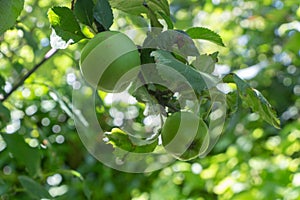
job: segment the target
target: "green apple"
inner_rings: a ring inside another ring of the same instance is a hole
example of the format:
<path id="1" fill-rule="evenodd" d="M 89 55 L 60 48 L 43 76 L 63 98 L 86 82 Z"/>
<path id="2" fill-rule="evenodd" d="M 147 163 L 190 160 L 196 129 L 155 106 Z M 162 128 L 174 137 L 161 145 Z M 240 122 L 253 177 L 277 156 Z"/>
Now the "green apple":
<path id="1" fill-rule="evenodd" d="M 182 112 L 177 112 L 168 117 L 165 122 L 162 129 L 161 134 L 162 144 L 166 151 L 173 155 L 176 159 L 188 161 L 195 158 L 207 149 L 208 145 L 208 129 L 206 124 L 203 120 L 193 113 L 184 111 Z"/>
<path id="2" fill-rule="evenodd" d="M 116 31 L 105 31 L 98 34 L 88 42 L 81 52 L 80 67 L 81 72 L 86 81 L 92 86 L 97 88 L 106 92 L 120 92 L 126 89 L 129 85 L 132 80 L 137 77 L 138 69 L 140 65 L 140 59 L 138 50 L 136 46 L 131 39 L 124 34 Z"/>

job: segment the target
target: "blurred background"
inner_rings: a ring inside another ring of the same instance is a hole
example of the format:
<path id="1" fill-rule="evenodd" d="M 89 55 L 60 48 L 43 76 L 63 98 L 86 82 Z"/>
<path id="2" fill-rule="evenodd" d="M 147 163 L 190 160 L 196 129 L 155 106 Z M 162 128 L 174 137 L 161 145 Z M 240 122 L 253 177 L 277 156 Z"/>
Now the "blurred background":
<path id="1" fill-rule="evenodd" d="M 207 157 L 186 162 L 177 161 L 162 170 L 144 174 L 131 174 L 117 171 L 107 167 L 91 156 L 84 147 L 77 134 L 72 117 L 72 90 L 81 87 L 79 67 L 80 52 L 84 43 L 73 45 L 59 52 L 49 60 L 0 106 L 0 195 L 1 199 L 27 199 L 38 198 L 48 191 L 54 199 L 132 199 L 136 200 L 159 199 L 199 199 L 280 199 L 289 200 L 300 199 L 300 111 L 300 4 L 298 0 L 258 0 L 254 1 L 240 0 L 170 0 L 170 8 L 176 29 L 185 30 L 194 26 L 204 26 L 219 33 L 227 47 L 220 47 L 212 43 L 201 41 L 199 48 L 202 53 L 212 53 L 219 50 L 219 61 L 215 69 L 223 73 L 235 72 L 252 86 L 260 90 L 275 108 L 282 123 L 282 128 L 277 130 L 262 120 L 260 116 L 245 109 L 227 119 L 224 132 L 214 149 Z M 37 63 L 42 60 L 45 53 L 51 48 L 49 39 L 51 30 L 47 17 L 47 10 L 53 6 L 70 6 L 70 0 L 52 0 L 46 1 L 26 0 L 24 9 L 15 28 L 7 31 L 0 38 L 0 95 L 10 91 L 13 85 Z M 114 11 L 115 20 L 112 29 L 123 31 L 146 26 L 144 19 L 126 14 L 119 11 Z M 109 97 L 104 93 L 100 93 L 108 113 L 101 109 L 97 109 L 100 125 L 109 129 L 118 122 L 116 113 L 123 113 L 121 104 L 119 109 L 110 110 Z M 133 103 L 131 111 L 142 117 L 141 105 Z M 14 134 L 3 140 L 3 133 Z"/>

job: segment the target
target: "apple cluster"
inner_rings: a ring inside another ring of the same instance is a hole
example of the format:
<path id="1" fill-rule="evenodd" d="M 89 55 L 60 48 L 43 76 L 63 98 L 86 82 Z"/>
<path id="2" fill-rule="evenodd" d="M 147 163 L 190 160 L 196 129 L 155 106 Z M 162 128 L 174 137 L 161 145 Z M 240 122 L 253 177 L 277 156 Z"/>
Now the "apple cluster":
<path id="1" fill-rule="evenodd" d="M 116 31 L 106 31 L 98 34 L 90 40 L 81 52 L 80 69 L 84 78 L 89 84 L 98 89 L 108 92 L 120 92 L 126 89 L 137 75 L 139 71 L 140 61 L 140 56 L 137 48 L 131 39 L 124 34 Z M 206 123 L 194 113 L 188 112 L 176 112 L 167 118 L 161 130 L 161 134 L 162 144 L 166 151 L 168 152 L 176 158 L 182 160 L 188 160 L 193 159 L 200 155 L 207 148 L 206 141 L 208 137 L 208 129 Z"/>

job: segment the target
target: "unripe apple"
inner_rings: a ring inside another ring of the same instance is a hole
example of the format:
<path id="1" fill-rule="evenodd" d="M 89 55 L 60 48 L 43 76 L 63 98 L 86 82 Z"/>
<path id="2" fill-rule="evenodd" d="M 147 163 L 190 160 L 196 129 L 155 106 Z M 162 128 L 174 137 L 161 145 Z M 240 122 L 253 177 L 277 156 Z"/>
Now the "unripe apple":
<path id="1" fill-rule="evenodd" d="M 161 132 L 162 144 L 165 149 L 176 158 L 180 160 L 190 160 L 195 158 L 201 154 L 208 146 L 208 129 L 206 124 L 203 120 L 193 113 L 189 112 L 178 112 L 173 114 L 167 118 L 164 124 Z"/>
<path id="2" fill-rule="evenodd" d="M 131 39 L 124 34 L 116 31 L 105 31 L 98 34 L 88 42 L 81 52 L 80 67 L 81 72 L 86 81 L 94 87 L 107 92 L 120 92 L 126 89 L 134 78 L 136 78 L 140 64 L 140 60 L 139 53 L 136 46 Z"/>

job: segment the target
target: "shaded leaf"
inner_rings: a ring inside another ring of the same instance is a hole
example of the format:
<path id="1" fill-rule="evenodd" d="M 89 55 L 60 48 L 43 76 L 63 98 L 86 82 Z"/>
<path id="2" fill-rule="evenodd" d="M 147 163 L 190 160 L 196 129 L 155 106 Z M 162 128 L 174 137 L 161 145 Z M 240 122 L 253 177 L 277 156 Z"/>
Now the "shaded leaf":
<path id="1" fill-rule="evenodd" d="M 146 7 L 148 11 L 147 15 L 150 20 L 150 23 L 152 27 L 164 28 L 163 27 L 163 26 L 159 21 L 156 14 L 150 7 L 146 6 L 144 7 Z"/>
<path id="2" fill-rule="evenodd" d="M 16 20 L 20 14 L 23 9 L 24 4 L 24 0 L 13 0 L 15 1 L 7 0 L 0 0 L 0 35 L 2 35 L 6 30 L 10 28 L 15 24 Z"/>
<path id="3" fill-rule="evenodd" d="M 11 117 L 10 118 L 10 113 L 9 109 L 5 107 L 2 103 L 1 101 L 0 104 L 0 129 L 2 129 L 6 124 L 7 123 L 10 121 Z"/>
<path id="4" fill-rule="evenodd" d="M 94 13 L 93 15 L 97 22 L 98 22 L 106 29 L 104 30 L 108 30 L 113 23 L 113 15 L 111 7 L 108 1 L 109 0 L 97 0 L 97 2 L 94 8 Z"/>
<path id="5" fill-rule="evenodd" d="M 215 67 L 215 63 L 211 56 L 203 55 L 201 55 L 196 57 L 196 60 L 193 61 L 192 64 L 195 68 L 202 72 L 204 72 L 209 73 L 209 74 L 213 72 Z"/>
<path id="6" fill-rule="evenodd" d="M 24 67 L 21 63 L 17 62 L 15 62 L 14 64 L 13 62 L 13 67 L 18 74 L 19 74 L 23 71 Z"/>
<path id="7" fill-rule="evenodd" d="M 155 10 L 154 10 L 155 12 L 164 11 L 162 12 L 168 16 L 170 16 L 170 12 L 168 0 L 147 0 L 149 1 L 145 0 L 147 1 L 143 0 L 149 5 L 150 3 L 150 7 L 152 3 L 156 5 L 156 6 L 161 9 Z"/>
<path id="8" fill-rule="evenodd" d="M 144 48 L 151 48 L 155 49 L 157 48 L 178 54 L 181 56 L 185 57 L 190 56 L 198 56 L 199 54 L 197 47 L 195 45 L 194 41 L 187 35 L 186 34 L 176 30 L 167 30 L 158 34 L 153 32 L 149 32 L 147 37 L 144 42 L 143 47 Z"/>
<path id="9" fill-rule="evenodd" d="M 145 86 L 139 87 L 140 88 L 135 88 L 135 86 L 132 86 L 130 89 L 131 94 L 140 102 L 150 102 L 154 104 L 157 104 L 158 103 L 156 99 L 149 94 Z"/>
<path id="10" fill-rule="evenodd" d="M 223 42 L 221 37 L 216 33 L 207 28 L 201 27 L 194 27 L 192 28 L 191 28 L 186 31 L 189 36 L 194 39 L 200 39 L 207 40 L 216 44 L 224 47 L 225 46 Z"/>
<path id="11" fill-rule="evenodd" d="M 52 198 L 46 189 L 41 185 L 32 179 L 26 176 L 19 176 L 18 178 L 22 186 L 26 191 L 29 195 L 36 199 L 41 199 L 45 198 L 52 199 Z"/>
<path id="12" fill-rule="evenodd" d="M 0 195 L 2 195 L 6 193 L 8 192 L 6 191 L 8 191 L 10 187 L 8 183 L 6 183 L 1 177 L 0 180 Z"/>
<path id="13" fill-rule="evenodd" d="M 161 64 L 161 65 L 158 71 L 163 79 L 171 84 L 176 84 L 175 87 L 182 87 L 183 84 L 180 81 L 181 77 L 174 77 L 174 72 L 170 71 L 169 67 L 175 70 L 185 78 L 185 83 L 189 83 L 195 92 L 201 93 L 204 89 L 205 90 L 215 86 L 218 82 L 217 78 L 205 73 L 198 71 L 190 66 L 186 65 L 179 61 L 174 58 L 169 52 L 161 50 L 158 50 L 153 52 L 152 53 L 151 55 L 155 57 L 156 63 Z"/>
<path id="14" fill-rule="evenodd" d="M 7 148 L 9 152 L 11 152 L 14 157 L 20 164 L 25 165 L 26 168 L 31 176 L 35 175 L 39 172 L 41 159 L 38 149 L 32 148 L 25 142 L 23 136 L 20 135 L 16 133 L 14 134 L 2 134 L 2 136 L 7 145 Z"/>
<path id="15" fill-rule="evenodd" d="M 87 200 L 91 200 L 92 199 L 92 195 L 93 193 L 87 184 L 83 184 L 83 192 Z"/>
<path id="16" fill-rule="evenodd" d="M 5 84 L 5 78 L 4 80 L 3 76 L 0 75 L 0 87 L 4 86 Z"/>
<path id="17" fill-rule="evenodd" d="M 6 85 L 4 77 L 0 75 L 0 94 L 4 94 L 5 93 L 4 89 L 5 83 Z"/>
<path id="18" fill-rule="evenodd" d="M 242 103 L 237 90 L 236 90 L 234 91 L 233 91 L 227 95 L 226 96 L 226 102 L 229 109 L 230 107 L 229 113 L 227 114 L 232 114 L 237 112 L 237 111 L 240 107 Z M 226 84 L 225 82 L 224 84 Z"/>
<path id="19" fill-rule="evenodd" d="M 50 23 L 52 27 L 55 31 L 58 36 L 59 36 L 65 41 L 74 40 L 72 41 L 77 42 L 85 37 L 81 31 L 80 27 L 73 13 L 69 8 L 65 7 L 52 7 L 48 12 L 48 18 Z"/>
<path id="20" fill-rule="evenodd" d="M 92 0 L 77 0 L 74 7 L 74 13 L 79 21 L 84 24 L 90 26 L 92 26 L 94 18 L 93 13 L 94 6 L 95 6 Z"/>
<path id="21" fill-rule="evenodd" d="M 247 105 L 254 111 L 252 112 L 257 112 L 263 119 L 276 128 L 280 129 L 280 121 L 277 117 L 277 115 L 274 109 L 261 93 L 257 90 L 249 86 L 245 81 L 240 78 L 235 74 L 231 73 L 223 78 L 224 82 L 228 83 L 232 82 L 236 84 L 237 86 L 238 91 L 241 98 L 245 103 Z"/>

